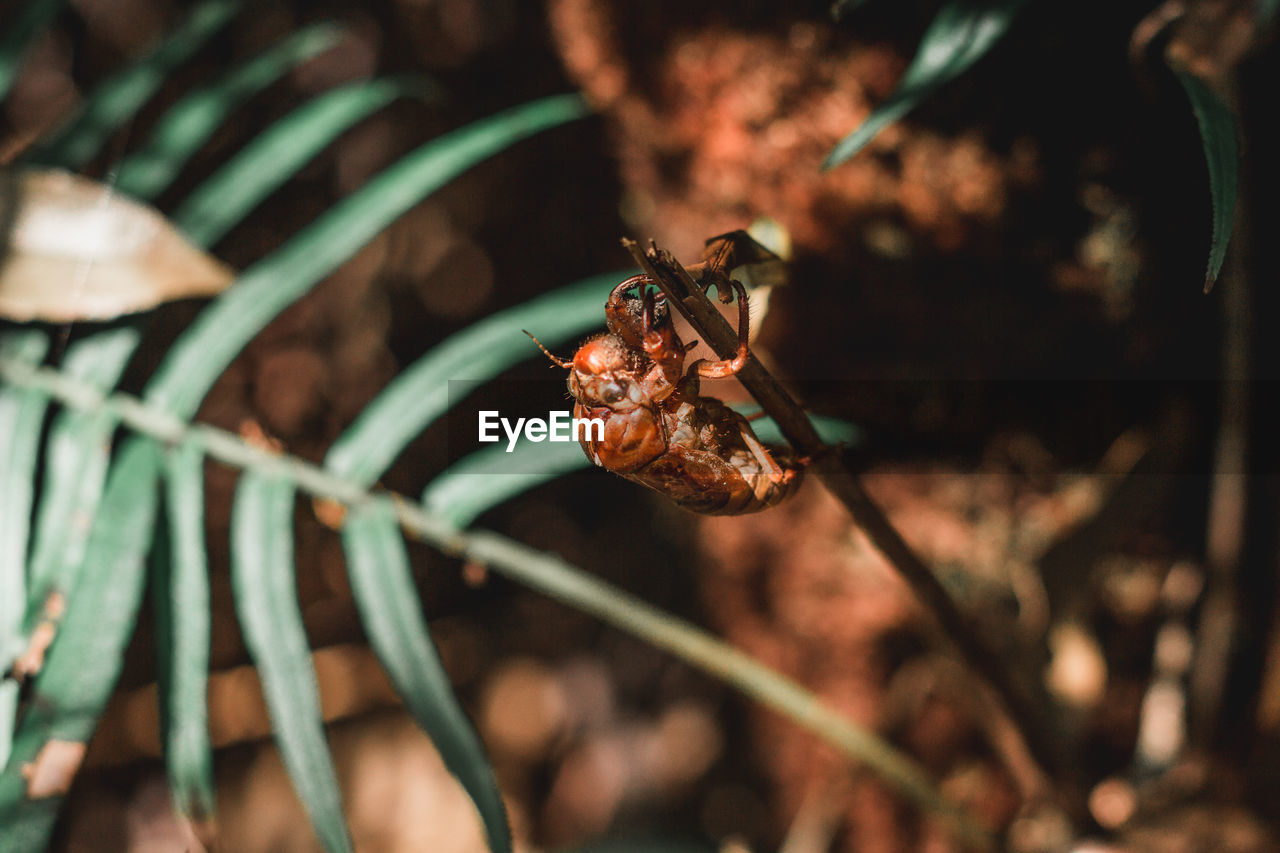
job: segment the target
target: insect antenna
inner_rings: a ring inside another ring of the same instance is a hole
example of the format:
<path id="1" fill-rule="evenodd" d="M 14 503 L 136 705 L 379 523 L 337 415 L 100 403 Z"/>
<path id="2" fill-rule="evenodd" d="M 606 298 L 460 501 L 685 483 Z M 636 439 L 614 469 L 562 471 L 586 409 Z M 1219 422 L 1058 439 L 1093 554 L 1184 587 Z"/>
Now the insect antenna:
<path id="1" fill-rule="evenodd" d="M 539 348 L 553 363 L 562 368 L 570 369 L 573 365 L 572 361 L 561 360 L 553 354 L 532 334 L 526 330 L 522 330 Z"/>

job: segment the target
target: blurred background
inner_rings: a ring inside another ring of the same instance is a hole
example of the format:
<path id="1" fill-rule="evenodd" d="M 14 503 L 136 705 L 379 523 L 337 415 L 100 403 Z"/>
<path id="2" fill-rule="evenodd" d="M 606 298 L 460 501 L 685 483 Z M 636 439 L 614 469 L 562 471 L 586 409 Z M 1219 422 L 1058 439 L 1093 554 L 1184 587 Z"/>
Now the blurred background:
<path id="1" fill-rule="evenodd" d="M 1194 117 L 1175 79 L 1136 33 L 1169 8 L 1149 2 L 1027 4 L 991 55 L 839 168 L 820 171 L 828 151 L 891 93 L 940 3 L 867 3 L 834 22 L 827 3 L 558 0 L 378 0 L 362 3 L 270 0 L 253 6 L 180 71 L 88 174 L 109 181 L 103 167 L 146 137 L 152 120 L 185 91 L 313 19 L 339 20 L 344 39 L 247 103 L 156 202 L 164 210 L 270 122 L 313 93 L 375 73 L 425 72 L 438 84 L 437 98 L 398 101 L 346 134 L 215 247 L 217 257 L 242 269 L 422 140 L 537 96 L 581 89 L 597 115 L 533 138 L 472 169 L 406 215 L 254 340 L 207 398 L 199 419 L 239 432 L 248 424 L 314 461 L 390 378 L 445 337 L 487 315 L 589 275 L 628 267 L 619 237 L 654 238 L 691 263 L 707 238 L 770 216 L 791 234 L 793 282 L 773 295 L 759 350 L 812 411 L 857 423 L 863 438 L 846 452 L 879 502 L 1011 664 L 1047 684 L 1061 741 L 1077 757 L 1095 845 L 1136 850 L 1274 850 L 1280 710 L 1280 638 L 1274 621 L 1278 498 L 1268 390 L 1274 378 L 1277 256 L 1266 236 L 1275 219 L 1274 39 L 1262 30 L 1230 70 L 1246 157 L 1235 243 L 1217 290 L 1201 293 L 1210 222 L 1209 185 Z M 415 545 L 414 568 L 446 666 L 492 757 L 522 850 L 564 849 L 604 838 L 687 838 L 727 850 L 954 850 L 946 834 L 807 734 L 643 643 L 482 571 Z M 912 753 L 953 796 L 1025 851 L 1067 842 L 1060 829 L 1025 813 L 961 670 L 937 651 L 911 594 L 817 483 L 760 517 L 697 518 L 618 478 L 594 470 L 568 475 L 485 514 L 477 524 L 559 554 L 657 605 L 707 626 Z M 232 610 L 226 541 L 235 471 L 207 466 L 214 619 L 210 705 L 219 783 L 217 837 L 173 818 L 163 773 L 147 617 L 58 830 L 57 850 L 317 850 L 270 740 L 270 725 Z M 473 808 L 399 706 L 360 633 L 337 534 L 301 508 L 296 521 L 300 592 L 355 843 L 365 850 L 482 851 Z M 0 143 L 12 152 L 56 124 L 94 84 L 176 26 L 187 4 L 162 0 L 76 0 L 32 50 L 0 116 Z M 382 483 L 409 496 L 469 449 L 444 422 L 417 439 Z M 200 304 L 163 307 L 124 387 L 136 391 Z M 539 412 L 568 405 L 546 362 L 533 358 L 504 377 Z M 1174 39 L 1218 43 L 1196 17 Z M 1253 12 L 1253 3 L 1216 3 L 1225 18 Z"/>

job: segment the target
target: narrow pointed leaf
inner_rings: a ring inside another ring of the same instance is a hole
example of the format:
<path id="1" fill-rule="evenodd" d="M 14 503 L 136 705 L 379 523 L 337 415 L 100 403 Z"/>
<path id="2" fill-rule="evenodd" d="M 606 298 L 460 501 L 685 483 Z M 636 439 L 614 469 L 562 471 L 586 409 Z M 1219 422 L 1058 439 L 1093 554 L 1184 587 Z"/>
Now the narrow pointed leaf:
<path id="1" fill-rule="evenodd" d="M 376 482 L 409 442 L 449 409 L 449 380 L 483 381 L 524 360 L 543 357 L 522 330 L 533 332 L 548 348 L 556 346 L 603 324 L 603 307 L 611 288 L 631 274 L 626 271 L 595 276 L 487 317 L 443 341 L 399 375 L 363 410 L 357 419 L 332 446 L 326 458 L 326 468 L 366 485 Z"/>
<path id="2" fill-rule="evenodd" d="M 213 83 L 187 95 L 165 113 L 143 147 L 122 160 L 116 173 L 116 186 L 120 191 L 141 199 L 153 199 L 173 181 L 186 163 L 225 121 L 228 114 L 250 97 L 268 86 L 290 70 L 335 45 L 341 39 L 342 31 L 334 24 L 322 23 L 303 28 L 262 53 L 248 60 Z"/>
<path id="3" fill-rule="evenodd" d="M 564 474 L 593 467 L 578 443 L 533 443 L 521 440 L 509 454 L 502 444 L 471 453 L 432 479 L 422 494 L 422 502 L 425 509 L 446 519 L 459 528 L 465 527 L 491 508 Z"/>
<path id="4" fill-rule="evenodd" d="M 823 164 L 823 170 L 834 168 L 852 157 L 884 128 L 901 118 L 940 87 L 965 71 L 984 55 L 1003 36 L 1016 13 L 1026 0 L 951 0 L 937 14 L 923 37 L 920 47 L 891 97 L 874 110 L 863 123 L 836 146 Z"/>
<path id="5" fill-rule="evenodd" d="M 39 390 L 12 386 L 0 386 L 0 447 L 5 449 L 0 455 L 0 671 L 7 670 L 11 660 L 21 647 L 23 609 L 26 598 L 26 562 L 39 441 L 48 404 L 48 396 Z M 0 355 L 35 365 L 44 357 L 49 345 L 48 336 L 36 329 L 16 329 L 0 333 Z M 4 767 L 10 751 L 18 701 L 18 684 L 12 680 L 0 680 L 0 770 Z"/>
<path id="6" fill-rule="evenodd" d="M 512 847 L 506 814 L 493 772 L 477 735 L 455 697 L 451 683 L 431 638 L 414 582 L 404 541 L 392 505 L 379 501 L 353 510 L 342 531 L 353 593 L 370 642 L 410 713 L 433 741 L 450 771 L 457 777 L 479 811 L 493 853 L 510 853 Z"/>
<path id="7" fill-rule="evenodd" d="M 336 775 L 327 746 L 314 669 L 297 598 L 294 564 L 292 523 L 295 492 L 291 482 L 246 471 L 237 489 L 232 512 L 232 590 L 245 641 L 258 671 L 284 766 L 322 844 L 329 851 L 351 851 Z"/>
<path id="8" fill-rule="evenodd" d="M 168 554 L 156 554 L 153 593 L 157 630 L 158 679 L 164 750 L 174 806 L 182 813 L 205 819 L 215 811 L 212 751 L 208 727 L 207 696 L 210 644 L 210 594 L 204 524 L 203 454 L 195 444 L 187 442 L 169 452 L 165 463 L 167 538 Z"/>
<path id="9" fill-rule="evenodd" d="M 163 84 L 173 70 L 192 56 L 235 15 L 240 5 L 239 0 L 205 0 L 190 13 L 184 24 L 170 35 L 150 54 L 111 77 L 97 87 L 79 112 L 46 143 L 32 152 L 26 160 L 78 170 L 95 157 L 112 133 L 130 121 Z"/>
<path id="10" fill-rule="evenodd" d="M 26 51 L 35 40 L 49 25 L 64 5 L 65 0 L 28 0 L 0 22 L 0 102 L 4 99 L 18 74 Z"/>
<path id="11" fill-rule="evenodd" d="M 1213 213 L 1211 245 L 1204 283 L 1205 293 L 1211 289 L 1223 266 L 1232 229 L 1238 190 L 1238 146 L 1235 116 L 1225 102 L 1197 76 L 1183 69 L 1175 69 L 1175 74 L 1189 97 L 1198 123 L 1207 162 Z"/>
<path id="12" fill-rule="evenodd" d="M 432 479 L 424 491 L 421 498 L 424 509 L 443 518 L 460 528 L 466 527 L 486 511 L 510 499 L 567 473 L 593 467 L 577 442 L 531 442 L 522 439 L 508 453 L 505 442 L 470 454 Z M 822 439 L 829 444 L 855 443 L 861 434 L 855 425 L 839 419 L 809 415 Z M 765 444 L 786 445 L 781 433 L 771 417 L 752 422 L 753 431 Z"/>
<path id="13" fill-rule="evenodd" d="M 471 124 L 426 143 L 374 177 L 362 189 L 337 204 L 282 247 L 244 272 L 238 282 L 210 305 L 174 345 L 147 387 L 147 400 L 179 415 L 189 417 L 230 361 L 268 322 L 351 256 L 391 222 L 461 172 L 533 134 L 585 115 L 586 107 L 577 95 L 561 95 L 541 99 Z"/>
<path id="14" fill-rule="evenodd" d="M 351 83 L 320 95 L 300 106 L 259 134 L 232 158 L 204 181 L 175 211 L 172 220 L 193 242 L 206 247 L 213 245 L 259 204 L 341 134 L 374 112 L 400 97 L 429 96 L 434 90 L 423 77 L 375 79 Z"/>
<path id="15" fill-rule="evenodd" d="M 151 440 L 134 438 L 120 452 L 120 465 L 114 470 L 87 549 L 82 584 L 71 599 L 62 628 L 32 688 L 32 700 L 19 725 L 10 760 L 0 775 L 0 848 L 3 853 L 37 853 L 46 849 L 58 808 L 119 675 L 126 644 L 133 631 L 143 591 L 146 554 L 152 540 L 158 491 L 159 450 Z"/>
<path id="16" fill-rule="evenodd" d="M 107 476 L 111 437 L 116 427 L 116 416 L 106 411 L 63 410 L 55 419 L 47 442 L 45 473 L 29 570 L 30 595 L 25 623 L 29 631 L 41 611 L 45 597 L 55 590 L 69 596 L 76 585 Z M 115 387 L 141 336 L 137 325 L 122 325 L 82 339 L 67 349 L 61 368 L 64 373 L 104 392 Z"/>

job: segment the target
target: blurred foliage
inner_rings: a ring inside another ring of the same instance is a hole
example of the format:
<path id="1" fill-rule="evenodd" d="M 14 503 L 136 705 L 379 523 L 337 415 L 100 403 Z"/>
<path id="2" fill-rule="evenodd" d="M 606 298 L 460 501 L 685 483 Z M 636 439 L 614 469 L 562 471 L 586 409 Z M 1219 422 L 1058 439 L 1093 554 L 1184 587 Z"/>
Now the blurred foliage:
<path id="1" fill-rule="evenodd" d="M 823 165 L 824 170 L 835 168 L 860 152 L 878 133 L 904 116 L 983 57 L 1002 39 L 1026 0 L 949 0 L 931 21 L 914 56 L 893 93 L 831 151 Z M 1175 67 L 1175 75 L 1188 94 L 1198 122 L 1208 165 L 1213 210 L 1211 244 L 1205 281 L 1206 292 L 1214 285 L 1224 261 L 1234 215 L 1239 171 L 1236 119 L 1230 107 L 1204 81 L 1189 71 Z M 1257 5 L 1257 18 L 1264 28 L 1273 19 L 1277 4 L 1268 0 Z M 840 20 L 863 3 L 842 1 L 833 6 L 832 15 Z"/>

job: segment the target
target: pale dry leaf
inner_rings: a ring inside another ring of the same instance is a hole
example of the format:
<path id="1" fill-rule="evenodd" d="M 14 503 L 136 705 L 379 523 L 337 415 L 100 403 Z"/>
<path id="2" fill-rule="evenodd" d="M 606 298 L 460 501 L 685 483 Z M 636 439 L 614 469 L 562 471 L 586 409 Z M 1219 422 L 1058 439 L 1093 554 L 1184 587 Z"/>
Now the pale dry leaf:
<path id="1" fill-rule="evenodd" d="M 0 248 L 0 317 L 22 322 L 37 321 L 56 323 L 102 320 L 144 311 L 171 300 L 218 294 L 234 280 L 234 270 L 192 245 L 158 212 L 95 181 L 59 170 L 25 170 L 0 173 L 0 227 L 4 241 Z"/>

